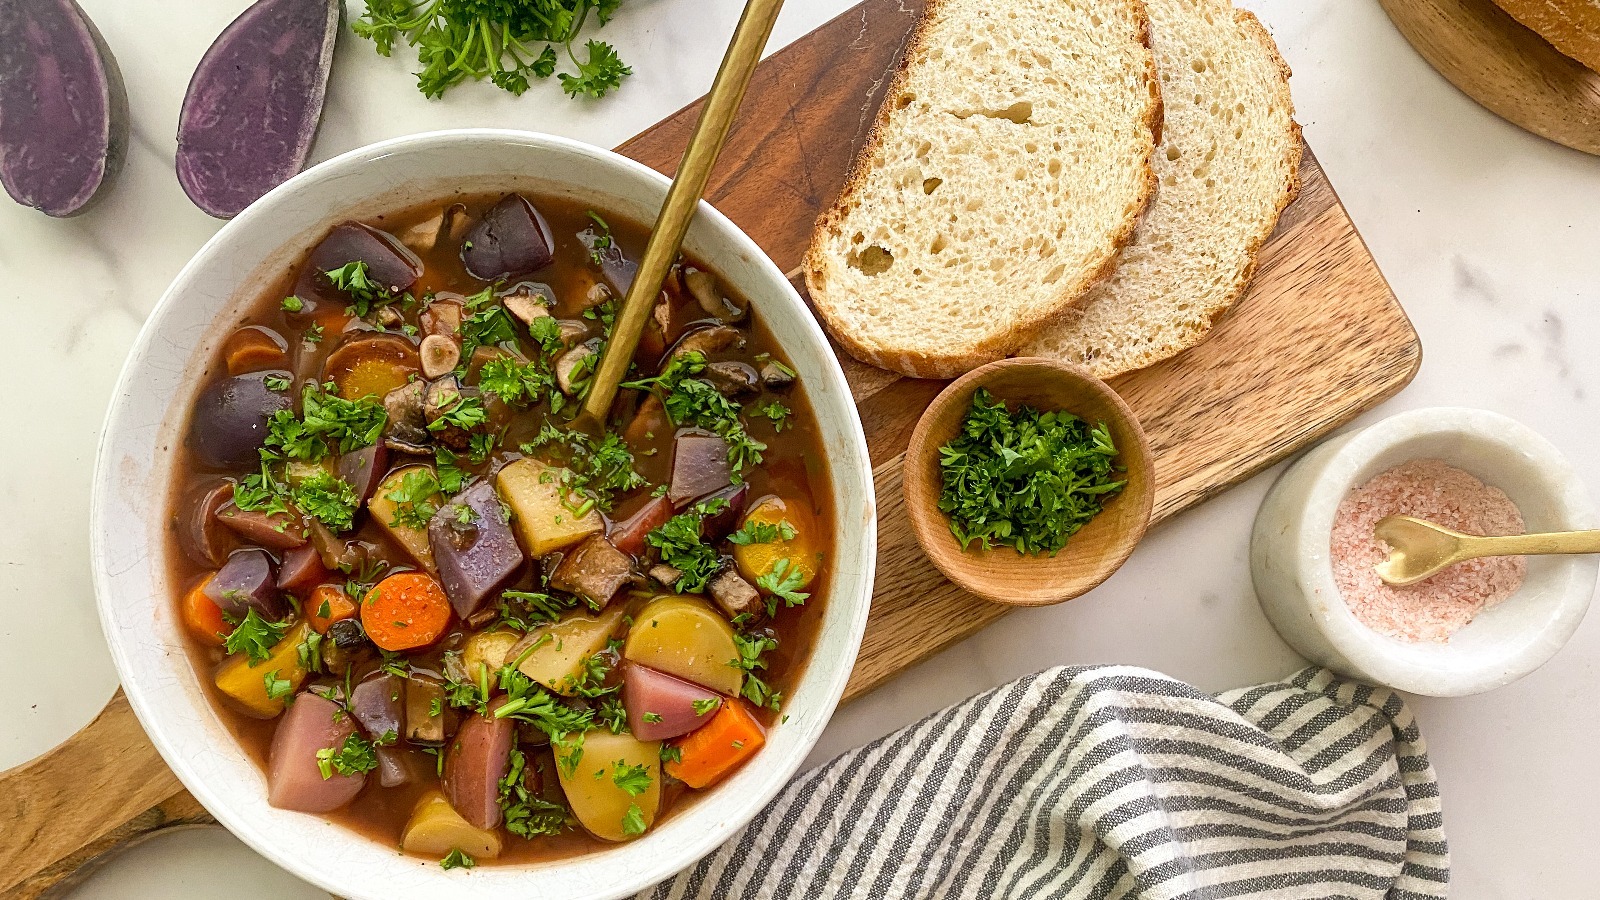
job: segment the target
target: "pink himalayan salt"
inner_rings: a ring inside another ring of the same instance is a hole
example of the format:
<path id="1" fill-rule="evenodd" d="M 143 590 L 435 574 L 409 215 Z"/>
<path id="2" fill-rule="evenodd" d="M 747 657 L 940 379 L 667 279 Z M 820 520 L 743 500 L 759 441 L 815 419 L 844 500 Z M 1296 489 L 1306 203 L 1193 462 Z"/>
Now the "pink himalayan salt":
<path id="1" fill-rule="evenodd" d="M 1525 533 L 1523 516 L 1505 492 L 1483 483 L 1471 474 L 1437 459 L 1420 459 L 1391 468 L 1352 491 L 1337 509 L 1331 536 L 1331 557 L 1334 581 L 1346 603 L 1358 620 L 1376 631 L 1409 642 L 1444 642 L 1482 610 L 1509 597 L 1521 585 L 1527 568 L 1524 557 L 1493 557 L 1468 561 L 1447 568 L 1421 583 L 1398 588 L 1383 583 L 1373 566 L 1388 557 L 1388 548 L 1372 534 L 1377 520 L 1390 515 L 1411 515 L 1467 534 L 1500 536 Z"/>

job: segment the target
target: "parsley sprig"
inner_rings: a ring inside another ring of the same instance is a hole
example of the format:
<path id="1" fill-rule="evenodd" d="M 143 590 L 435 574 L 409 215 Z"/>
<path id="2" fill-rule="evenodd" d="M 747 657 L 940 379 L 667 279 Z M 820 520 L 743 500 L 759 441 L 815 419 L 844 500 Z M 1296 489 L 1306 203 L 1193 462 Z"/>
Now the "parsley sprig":
<path id="1" fill-rule="evenodd" d="M 527 91 L 531 79 L 557 77 L 568 96 L 604 97 L 632 73 L 609 43 L 588 39 L 583 60 L 572 48 L 592 13 L 601 27 L 613 17 L 622 0 L 368 0 L 366 13 L 353 26 L 357 34 L 373 41 L 379 54 L 388 57 L 398 40 L 416 47 L 422 68 L 417 74 L 419 90 L 432 99 L 466 79 L 486 80 L 517 96 Z M 558 49 L 566 55 L 576 72 L 558 72 Z"/>
<path id="2" fill-rule="evenodd" d="M 645 486 L 647 480 L 635 470 L 633 453 L 626 442 L 616 433 L 608 432 L 598 441 L 581 431 L 561 429 L 547 422 L 540 433 L 531 441 L 522 445 L 522 453 L 533 456 L 541 449 L 550 451 L 564 467 L 563 484 L 568 491 L 593 502 L 572 510 L 578 517 L 587 514 L 589 505 L 610 513 L 617 495 Z"/>
<path id="3" fill-rule="evenodd" d="M 728 664 L 745 672 L 744 684 L 741 692 L 743 696 L 758 707 L 766 706 L 777 712 L 781 704 L 781 692 L 774 691 L 756 674 L 756 670 L 766 668 L 765 654 L 778 646 L 777 639 L 768 635 L 736 633 L 734 637 L 739 656 Z"/>
<path id="4" fill-rule="evenodd" d="M 702 593 L 721 566 L 721 560 L 717 551 L 702 539 L 702 520 L 726 507 L 726 500 L 716 498 L 698 504 L 683 513 L 674 516 L 662 525 L 646 534 L 646 542 L 660 551 L 663 562 L 681 573 L 674 587 L 678 593 Z"/>
<path id="5" fill-rule="evenodd" d="M 339 748 L 323 748 L 316 751 L 316 761 L 321 777 L 325 780 L 331 779 L 335 773 L 345 776 L 361 774 L 374 770 L 377 766 L 374 745 L 356 734 L 349 734 Z"/>
<path id="6" fill-rule="evenodd" d="M 506 830 L 512 834 L 528 839 L 546 835 L 558 834 L 568 829 L 568 816 L 565 808 L 529 792 L 525 785 L 526 756 L 519 750 L 513 749 L 510 754 L 510 764 L 506 776 L 499 781 L 497 801 L 503 813 Z"/>
<path id="7" fill-rule="evenodd" d="M 977 390 L 957 438 L 939 449 L 943 486 L 938 507 L 949 517 L 951 530 L 964 547 L 976 541 L 986 549 L 998 543 L 1024 553 L 1056 553 L 1126 484 L 1115 476 L 1116 449 L 1104 422 L 1093 426 L 1068 412 L 1042 412 L 1024 405 L 1014 414 L 986 389 Z"/>
<path id="8" fill-rule="evenodd" d="M 264 618 L 252 607 L 224 641 L 224 651 L 230 655 L 245 652 L 252 663 L 259 663 L 269 658 L 272 647 L 282 639 L 289 626 L 288 621 L 270 622 Z"/>
<path id="9" fill-rule="evenodd" d="M 741 418 L 741 407 L 718 391 L 713 385 L 697 376 L 706 370 L 705 356 L 697 351 L 689 351 L 671 359 L 657 377 L 624 383 L 624 387 L 656 391 L 674 425 L 690 425 L 710 430 L 722 437 L 729 446 L 728 460 L 735 475 L 760 464 L 767 446 L 749 435 Z"/>

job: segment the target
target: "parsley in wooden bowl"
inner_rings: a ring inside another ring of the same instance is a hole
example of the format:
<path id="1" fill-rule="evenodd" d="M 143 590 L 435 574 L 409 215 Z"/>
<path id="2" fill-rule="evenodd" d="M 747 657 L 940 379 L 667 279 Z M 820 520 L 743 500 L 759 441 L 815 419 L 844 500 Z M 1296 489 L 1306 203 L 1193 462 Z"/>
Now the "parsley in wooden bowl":
<path id="1" fill-rule="evenodd" d="M 1132 411 L 1111 388 L 1079 367 L 1046 359 L 1022 358 L 985 365 L 949 385 L 926 410 L 913 433 L 905 458 L 904 497 L 917 539 L 935 566 L 959 586 L 990 600 L 1011 605 L 1036 606 L 1061 602 L 1081 595 L 1104 581 L 1127 559 L 1147 528 L 1153 501 L 1153 472 L 1148 442 Z"/>

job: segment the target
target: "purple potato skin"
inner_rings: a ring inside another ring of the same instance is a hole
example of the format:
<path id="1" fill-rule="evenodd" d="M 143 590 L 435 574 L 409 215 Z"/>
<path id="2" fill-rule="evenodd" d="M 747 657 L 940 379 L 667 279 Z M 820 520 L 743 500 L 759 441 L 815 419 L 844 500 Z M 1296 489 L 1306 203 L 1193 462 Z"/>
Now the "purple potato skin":
<path id="1" fill-rule="evenodd" d="M 668 740 L 689 733 L 710 721 L 723 699 L 719 694 L 701 686 L 632 662 L 622 664 L 622 700 L 627 713 L 630 731 L 641 741 Z M 694 707 L 695 702 L 714 704 L 706 713 L 697 713 Z"/>
<path id="2" fill-rule="evenodd" d="M 342 25 L 344 5 L 340 0 L 258 0 L 228 26 L 206 52 L 191 79 L 180 113 L 176 165 L 179 182 L 190 199 L 203 211 L 218 218 L 230 218 L 303 168 L 320 122 L 335 42 Z"/>
<path id="3" fill-rule="evenodd" d="M 682 509 L 694 501 L 718 491 L 732 484 L 731 468 L 728 459 L 728 443 L 720 436 L 698 429 L 681 429 L 675 438 L 669 490 L 667 496 L 677 508 Z"/>
<path id="4" fill-rule="evenodd" d="M 129 142 L 128 100 L 118 64 L 95 26 L 73 0 L 0 0 L 0 183 L 17 202 L 58 218 L 81 214 L 100 198 L 122 167 Z"/>
<path id="5" fill-rule="evenodd" d="M 391 674 L 380 673 L 369 677 L 352 689 L 349 707 L 352 714 L 374 742 L 378 741 L 391 732 L 398 736 L 403 726 L 403 680 Z"/>
<path id="6" fill-rule="evenodd" d="M 549 265 L 553 260 L 553 237 L 549 225 L 533 205 L 519 194 L 508 194 L 485 214 L 466 235 L 462 245 L 461 258 L 468 273 L 483 281 L 499 281 L 530 274 Z"/>
<path id="7" fill-rule="evenodd" d="M 343 303 L 347 299 L 327 278 L 324 273 L 357 261 L 366 262 L 369 277 L 397 294 L 411 287 L 422 274 L 422 264 L 412 252 L 391 235 L 357 222 L 345 222 L 335 227 L 311 252 L 296 285 L 296 295 L 305 300 Z"/>
<path id="8" fill-rule="evenodd" d="M 190 511 L 186 525 L 180 532 L 184 549 L 192 561 L 206 568 L 218 568 L 225 563 L 229 553 L 236 543 L 233 532 L 216 519 L 217 511 L 232 502 L 234 486 L 231 482 L 225 482 L 209 489 L 202 495 Z"/>
<path id="9" fill-rule="evenodd" d="M 429 522 L 428 532 L 440 583 L 458 616 L 465 619 L 472 615 L 504 584 L 514 576 L 526 559 L 509 526 L 509 513 L 488 480 L 480 480 L 439 509 Z M 462 505 L 473 510 L 470 524 L 462 525 L 458 517 Z"/>
<path id="10" fill-rule="evenodd" d="M 351 485 L 362 504 L 366 503 L 386 473 L 388 456 L 388 450 L 381 442 L 341 455 L 338 465 L 340 478 Z"/>
<path id="11" fill-rule="evenodd" d="M 223 612 L 236 619 L 242 619 L 251 608 L 268 621 L 278 621 L 286 614 L 287 608 L 277 589 L 275 568 L 271 559 L 265 551 L 253 548 L 235 552 L 206 585 L 203 591 Z"/>
<path id="12" fill-rule="evenodd" d="M 502 821 L 502 811 L 497 802 L 499 781 L 508 773 L 514 740 L 514 722 L 508 718 L 496 718 L 475 713 L 467 717 L 448 744 L 444 773 L 443 787 L 452 807 L 473 826 L 484 829 L 496 829 Z M 503 702 L 503 698 L 490 708 L 497 709 Z"/>
<path id="13" fill-rule="evenodd" d="M 750 485 L 746 482 L 724 488 L 707 497 L 705 503 L 720 499 L 727 503 L 721 510 L 703 518 L 701 522 L 702 539 L 708 543 L 716 543 L 727 537 L 737 529 L 744 516 Z"/>
<path id="14" fill-rule="evenodd" d="M 287 393 L 270 390 L 263 381 L 268 375 L 287 379 L 289 372 L 265 371 L 220 379 L 207 386 L 197 399 L 190 425 L 189 444 L 204 465 L 232 469 L 252 469 L 258 464 L 258 453 L 268 433 L 268 421 L 277 411 L 292 409 L 292 399 Z"/>

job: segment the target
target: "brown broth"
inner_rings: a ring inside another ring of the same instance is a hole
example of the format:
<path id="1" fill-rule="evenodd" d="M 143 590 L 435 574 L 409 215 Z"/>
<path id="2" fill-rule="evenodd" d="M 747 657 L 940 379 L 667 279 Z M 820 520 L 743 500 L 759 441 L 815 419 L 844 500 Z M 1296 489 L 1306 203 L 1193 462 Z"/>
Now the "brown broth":
<path id="1" fill-rule="evenodd" d="M 800 679 L 824 614 L 837 523 L 819 428 L 802 382 L 779 393 L 766 392 L 744 403 L 747 409 L 779 397 L 793 412 L 781 434 L 761 415 L 745 416 L 750 435 L 767 444 L 762 465 L 744 473 L 751 487 L 747 507 L 767 494 L 808 502 L 818 524 L 822 559 L 806 605 L 781 610 L 770 624 L 780 641 L 762 677 L 787 697 Z M 309 320 L 286 313 L 280 302 L 303 286 L 304 257 L 269 285 L 235 326 L 261 326 L 287 338 L 296 393 L 303 379 L 318 375 L 351 320 L 340 305 L 322 304 L 314 314 L 326 337 L 315 345 L 300 340 Z M 592 224 L 588 209 L 571 201 L 536 198 L 536 205 L 556 235 L 555 262 L 526 281 L 547 283 L 557 299 L 556 317 L 577 317 L 579 301 L 600 277 L 578 235 Z M 212 572 L 185 554 L 182 534 L 199 497 L 222 481 L 249 473 L 205 466 L 187 445 L 179 449 L 170 484 L 168 537 L 172 582 L 186 591 Z M 398 847 L 405 822 L 421 792 L 436 785 L 431 776 L 400 788 L 380 788 L 374 772 L 362 793 L 346 807 L 326 817 L 385 845 Z M 264 769 L 277 719 L 264 721 L 240 714 L 218 693 L 209 676 L 223 660 L 223 652 L 190 636 L 190 655 L 214 705 L 248 754 Z M 486 286 L 465 271 L 454 242 L 442 241 L 430 252 L 418 253 L 425 269 L 412 294 L 473 295 Z M 563 835 L 525 840 L 502 832 L 506 850 L 497 860 L 481 860 L 479 864 L 520 863 L 566 857 L 610 846 L 575 827 Z M 447 203 L 463 203 L 474 220 L 501 195 L 458 196 L 367 219 L 365 224 L 397 236 L 433 217 Z M 358 514 L 358 527 L 344 537 L 372 543 L 397 571 L 416 567 L 404 550 L 366 514 Z M 669 475 L 672 434 L 656 435 L 647 448 L 634 447 L 637 471 L 653 485 L 664 483 Z M 543 404 L 517 413 L 496 457 L 536 434 L 544 417 Z M 638 259 L 648 234 L 645 226 L 607 216 L 614 240 L 629 259 Z M 750 351 L 787 361 L 769 329 L 753 315 L 742 324 L 750 338 Z M 449 634 L 430 649 L 407 654 L 421 664 L 439 668 L 442 651 L 459 648 L 469 631 L 457 620 Z M 658 821 L 692 802 L 696 792 L 668 779 Z M 608 527 L 648 499 L 649 486 L 627 495 L 608 517 Z M 222 346 L 202 375 L 205 384 L 230 375 Z M 538 564 L 525 564 L 512 589 L 534 589 Z M 639 358 L 644 375 L 653 373 L 661 348 L 644 346 Z M 378 667 L 370 658 L 353 669 L 354 682 Z M 471 467 L 463 456 L 461 466 L 479 477 L 488 473 L 494 461 Z M 628 413 L 638 398 L 621 396 L 615 408 Z M 780 715 L 764 708 L 759 714 L 770 729 Z M 651 594 L 616 598 L 637 608 Z M 435 758 L 413 751 L 421 768 L 431 768 Z M 389 468 L 417 460 L 396 454 Z M 760 752 L 746 764 L 760 765 Z M 628 421 L 617 415 L 614 428 Z M 415 309 L 406 318 L 416 322 Z"/>

